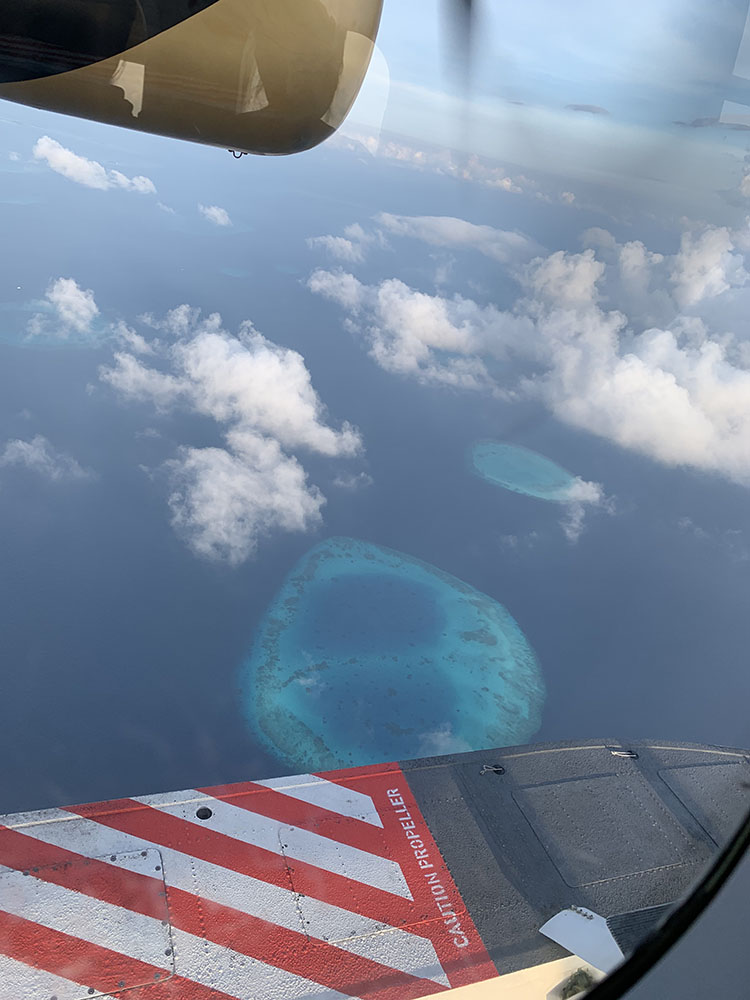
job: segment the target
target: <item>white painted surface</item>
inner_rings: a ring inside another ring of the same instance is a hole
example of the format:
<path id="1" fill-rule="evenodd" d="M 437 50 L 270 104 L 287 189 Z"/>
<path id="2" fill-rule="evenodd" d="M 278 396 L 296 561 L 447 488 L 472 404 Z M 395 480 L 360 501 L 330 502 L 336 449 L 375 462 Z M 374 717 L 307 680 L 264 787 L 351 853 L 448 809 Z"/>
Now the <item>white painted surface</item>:
<path id="1" fill-rule="evenodd" d="M 335 783 L 314 775 L 305 774 L 296 776 L 267 779 L 255 783 L 291 797 L 345 816 L 363 821 L 382 828 L 382 822 L 370 797 L 358 791 Z"/>

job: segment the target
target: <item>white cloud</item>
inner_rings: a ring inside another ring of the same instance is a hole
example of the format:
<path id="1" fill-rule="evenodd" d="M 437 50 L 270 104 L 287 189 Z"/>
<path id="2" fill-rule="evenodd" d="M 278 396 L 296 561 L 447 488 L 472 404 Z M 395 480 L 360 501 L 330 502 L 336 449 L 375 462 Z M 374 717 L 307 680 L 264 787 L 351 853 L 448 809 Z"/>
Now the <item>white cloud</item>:
<path id="1" fill-rule="evenodd" d="M 363 338 L 375 362 L 389 371 L 418 379 L 501 394 L 510 399 L 522 396 L 537 398 L 559 419 L 667 464 L 714 472 L 750 487 L 750 352 L 743 336 L 750 299 L 741 248 L 748 242 L 744 234 L 708 226 L 701 231 L 685 234 L 678 252 L 671 255 L 652 252 L 637 240 L 621 245 L 606 231 L 587 231 L 586 240 L 596 245 L 578 253 L 559 251 L 539 257 L 521 272 L 522 294 L 505 310 L 457 296 L 428 295 L 392 278 L 367 286 L 345 272 L 315 271 L 309 279 L 309 289 L 343 306 L 347 326 Z M 573 536 L 579 529 L 573 516 L 568 529 Z"/>
<path id="2" fill-rule="evenodd" d="M 577 476 L 567 491 L 568 497 L 565 507 L 565 513 L 560 523 L 564 533 L 569 542 L 575 544 L 583 533 L 586 514 L 589 508 L 602 508 L 612 514 L 614 510 L 613 500 L 605 496 L 602 486 L 598 483 L 586 481 Z"/>
<path id="3" fill-rule="evenodd" d="M 452 177 L 498 191 L 518 195 L 524 195 L 547 202 L 571 205 L 577 202 L 575 194 L 569 190 L 540 190 L 540 183 L 526 174 L 515 171 L 511 173 L 494 159 L 460 153 L 442 146 L 413 146 L 399 139 L 386 139 L 364 131 L 345 130 L 337 133 L 330 141 L 334 145 L 359 154 L 363 149 L 372 155 L 409 168 Z"/>
<path id="4" fill-rule="evenodd" d="M 372 485 L 374 481 L 372 477 L 363 470 L 358 473 L 351 473 L 343 472 L 338 474 L 333 481 L 334 486 L 345 490 L 354 491 L 368 487 Z"/>
<path id="5" fill-rule="evenodd" d="M 111 385 L 122 395 L 138 401 L 152 402 L 158 411 L 165 411 L 177 403 L 184 395 L 184 386 L 180 379 L 174 375 L 149 367 L 133 355 L 125 352 L 115 352 L 114 357 L 114 364 L 112 368 L 103 367 L 100 371 L 100 378 Z"/>
<path id="6" fill-rule="evenodd" d="M 593 250 L 589 249 L 579 254 L 574 254 L 558 251 L 545 258 L 536 260 L 530 269 L 528 283 L 532 292 L 541 300 L 548 302 L 559 308 L 573 308 L 591 303 L 597 298 L 597 283 L 604 273 L 605 264 L 595 259 Z"/>
<path id="7" fill-rule="evenodd" d="M 384 248 L 389 246 L 381 230 L 367 231 L 358 223 L 353 223 L 344 228 L 344 236 L 328 235 L 307 238 L 306 243 L 310 249 L 322 249 L 335 259 L 349 263 L 359 263 L 363 261 L 370 246 L 375 245 Z"/>
<path id="8" fill-rule="evenodd" d="M 675 286 L 675 298 L 681 306 L 693 306 L 703 299 L 716 297 L 732 286 L 742 285 L 749 279 L 740 256 L 732 252 L 734 246 L 730 232 L 726 227 L 708 227 L 698 236 L 688 233 L 683 234 L 679 253 L 675 256 L 671 273 L 671 279 Z"/>
<path id="9" fill-rule="evenodd" d="M 641 241 L 631 241 L 619 247 L 619 266 L 622 279 L 632 292 L 643 294 L 647 292 L 654 265 L 663 263 L 664 255 L 648 251 Z"/>
<path id="10" fill-rule="evenodd" d="M 37 435 L 30 440 L 17 439 L 8 441 L 0 453 L 0 467 L 15 466 L 23 467 L 53 481 L 66 481 L 93 479 L 93 473 L 89 470 L 85 469 L 71 456 L 54 448 L 45 436 Z"/>
<path id="11" fill-rule="evenodd" d="M 583 232 L 581 236 L 581 244 L 587 247 L 617 248 L 617 242 L 612 233 L 607 230 L 600 227 L 590 227 Z"/>
<path id="12" fill-rule="evenodd" d="M 218 226 L 225 227 L 232 225 L 231 219 L 225 209 L 215 205 L 207 206 L 199 203 L 198 208 L 200 213 L 209 221 Z"/>
<path id="13" fill-rule="evenodd" d="M 130 178 L 116 170 L 108 170 L 98 161 L 88 159 L 75 153 L 48 136 L 42 136 L 33 147 L 34 158 L 46 162 L 51 169 L 72 181 L 91 188 L 102 190 L 117 188 L 144 194 L 154 194 L 156 189 L 152 181 L 147 177 L 140 175 Z"/>
<path id="14" fill-rule="evenodd" d="M 71 333 L 86 334 L 91 331 L 92 324 L 99 314 L 92 290 L 81 288 L 74 279 L 61 277 L 52 281 L 48 287 L 45 296 L 48 312 L 35 314 L 28 324 L 28 331 L 31 336 L 47 335 L 66 339 Z"/>
<path id="15" fill-rule="evenodd" d="M 85 332 L 89 330 L 92 322 L 99 312 L 92 291 L 83 289 L 71 278 L 59 278 L 51 284 L 46 294 L 48 299 L 57 312 L 63 324 L 80 332 Z"/>
<path id="16" fill-rule="evenodd" d="M 173 484 L 169 502 L 174 527 L 198 555 L 238 564 L 253 554 L 259 538 L 273 530 L 305 531 L 319 523 L 324 498 L 316 486 L 308 484 L 305 469 L 291 452 L 306 451 L 329 457 L 346 457 L 356 455 L 363 447 L 358 431 L 345 421 L 338 430 L 327 423 L 325 408 L 314 389 L 303 358 L 296 352 L 272 343 L 246 321 L 236 336 L 224 330 L 218 313 L 202 318 L 199 311 L 182 305 L 158 321 L 146 316 L 151 326 L 170 333 L 172 340 L 151 342 L 156 361 L 148 364 L 132 352 L 118 351 L 111 365 L 100 368 L 100 377 L 126 399 L 149 402 L 161 411 L 178 406 L 213 419 L 223 432 L 226 448 L 184 448 L 166 465 Z"/>
<path id="17" fill-rule="evenodd" d="M 295 458 L 284 455 L 276 441 L 257 435 L 247 434 L 243 441 L 243 453 L 239 456 L 221 448 L 181 448 L 177 458 L 169 461 L 166 466 L 172 475 L 173 488 L 169 498 L 173 526 L 198 555 L 238 565 L 254 554 L 259 538 L 273 530 L 306 531 L 320 523 L 324 498 L 317 488 L 307 483 L 305 470 Z"/>
<path id="18" fill-rule="evenodd" d="M 121 320 L 114 324 L 113 331 L 115 337 L 121 345 L 133 352 L 135 354 L 146 354 L 150 355 L 154 354 L 154 346 L 138 333 Z"/>
<path id="19" fill-rule="evenodd" d="M 310 290 L 325 297 L 354 312 L 358 311 L 362 302 L 365 286 L 354 276 L 341 270 L 334 272 L 327 271 L 323 269 L 316 269 L 308 280 L 308 286 Z"/>
<path id="20" fill-rule="evenodd" d="M 384 369 L 398 374 L 414 376 L 423 382 L 433 382 L 475 389 L 492 387 L 493 383 L 481 354 L 503 359 L 508 344 L 515 344 L 520 333 L 519 326 L 532 328 L 529 321 L 502 312 L 492 305 L 482 306 L 459 295 L 449 298 L 416 291 L 397 279 L 389 279 L 376 286 L 365 285 L 349 274 L 318 269 L 309 277 L 308 286 L 312 291 L 338 303 L 350 312 L 350 325 L 361 333 L 369 344 L 370 354 Z"/>
<path id="21" fill-rule="evenodd" d="M 18 162 L 21 158 L 18 152 L 14 151 L 10 151 L 8 155 L 9 160 L 14 162 Z"/>
<path id="22" fill-rule="evenodd" d="M 157 202 L 157 207 L 162 211 L 170 215 L 176 215 L 175 209 L 161 201 Z"/>
<path id="23" fill-rule="evenodd" d="M 143 194 L 156 194 L 155 184 L 147 177 L 140 175 L 129 178 L 117 170 L 110 170 L 109 175 L 112 182 L 112 186 L 119 187 L 125 190 L 132 191 Z"/>
<path id="24" fill-rule="evenodd" d="M 322 249 L 336 259 L 352 263 L 361 262 L 364 258 L 363 249 L 361 243 L 357 243 L 345 237 L 330 235 L 310 237 L 305 241 L 310 249 Z"/>
<path id="25" fill-rule="evenodd" d="M 392 235 L 416 238 L 434 246 L 456 248 L 472 248 L 503 264 L 517 264 L 539 252 L 541 248 L 527 236 L 516 231 L 505 231 L 486 225 L 477 225 L 455 217 L 425 216 L 412 217 L 382 213 L 375 217 L 377 222 Z"/>

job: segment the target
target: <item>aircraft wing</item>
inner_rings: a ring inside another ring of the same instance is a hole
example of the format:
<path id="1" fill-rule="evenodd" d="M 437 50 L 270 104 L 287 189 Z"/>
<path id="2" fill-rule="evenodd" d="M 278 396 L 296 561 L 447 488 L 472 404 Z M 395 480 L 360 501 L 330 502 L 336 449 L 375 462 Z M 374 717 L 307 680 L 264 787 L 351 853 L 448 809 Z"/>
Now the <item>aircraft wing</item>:
<path id="1" fill-rule="evenodd" d="M 561 981 L 585 969 L 596 976 L 596 945 L 586 938 L 586 912 L 602 920 L 622 954 L 627 954 L 665 909 L 693 883 L 731 832 L 736 819 L 728 805 L 749 772 L 746 752 L 699 746 L 583 742 L 470 753 L 182 791 L 0 817 L 0 999 L 83 1000 L 98 996 L 145 1000 L 271 1000 L 353 997 L 399 1000 L 434 995 L 497 977 L 493 997 L 545 997 Z M 553 938 L 539 930 L 563 911 Z"/>

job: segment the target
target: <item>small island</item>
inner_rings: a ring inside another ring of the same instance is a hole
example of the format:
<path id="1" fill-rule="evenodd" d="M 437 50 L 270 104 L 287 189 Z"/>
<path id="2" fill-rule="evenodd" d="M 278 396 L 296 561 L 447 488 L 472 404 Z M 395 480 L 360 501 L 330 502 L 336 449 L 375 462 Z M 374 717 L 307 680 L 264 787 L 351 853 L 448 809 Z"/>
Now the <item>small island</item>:
<path id="1" fill-rule="evenodd" d="M 291 572 L 260 624 L 253 650 L 241 669 L 243 706 L 248 723 L 263 747 L 291 769 L 319 770 L 528 742 L 539 727 L 545 691 L 537 657 L 516 622 L 501 604 L 462 581 L 418 559 L 368 542 L 347 538 L 332 538 L 310 549 Z"/>
<path id="2" fill-rule="evenodd" d="M 576 487 L 580 480 L 563 468 L 544 456 L 521 446 L 490 441 L 476 443 L 471 449 L 470 460 L 472 471 L 489 482 L 517 493 L 553 502 L 566 503 L 574 499 Z"/>

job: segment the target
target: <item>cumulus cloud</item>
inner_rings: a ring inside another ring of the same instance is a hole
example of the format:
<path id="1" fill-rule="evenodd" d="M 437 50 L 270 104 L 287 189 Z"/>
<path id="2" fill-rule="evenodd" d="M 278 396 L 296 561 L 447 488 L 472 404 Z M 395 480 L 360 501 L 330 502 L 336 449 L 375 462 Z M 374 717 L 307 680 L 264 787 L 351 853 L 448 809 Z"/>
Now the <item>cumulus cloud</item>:
<path id="1" fill-rule="evenodd" d="M 312 249 L 323 249 L 331 256 L 339 260 L 352 263 L 364 260 L 364 254 L 362 245 L 342 236 L 324 235 L 306 239 L 307 246 Z"/>
<path id="2" fill-rule="evenodd" d="M 685 466 L 720 474 L 750 487 L 750 350 L 741 335 L 750 302 L 742 252 L 748 237 L 718 226 L 684 234 L 679 249 L 671 255 L 653 251 L 638 241 L 621 244 L 604 230 L 587 231 L 586 240 L 595 244 L 578 253 L 559 251 L 540 256 L 519 271 L 523 290 L 511 307 L 502 309 L 459 296 L 428 295 L 393 278 L 367 286 L 343 271 L 316 270 L 307 282 L 312 291 L 338 303 L 346 312 L 346 326 L 364 340 L 373 359 L 385 369 L 417 380 L 540 400 L 558 419 L 673 466 Z M 574 536 L 579 527 L 572 517 L 569 529 Z"/>
<path id="3" fill-rule="evenodd" d="M 85 469 L 71 456 L 54 448 L 46 437 L 37 434 L 30 440 L 16 439 L 8 441 L 0 453 L 0 467 L 16 466 L 25 468 L 49 480 L 59 482 L 92 479 L 94 474 L 89 470 Z"/>
<path id="4" fill-rule="evenodd" d="M 434 246 L 456 248 L 472 248 L 503 264 L 516 264 L 540 251 L 540 247 L 526 235 L 515 231 L 502 230 L 486 225 L 479 225 L 454 217 L 420 216 L 414 217 L 380 213 L 375 220 L 391 235 L 415 238 Z"/>
<path id="5" fill-rule="evenodd" d="M 350 312 L 349 327 L 365 336 L 371 355 L 382 368 L 397 374 L 414 376 L 421 382 L 432 382 L 474 389 L 494 387 L 482 355 L 504 359 L 508 345 L 514 344 L 521 334 L 519 327 L 532 326 L 527 319 L 514 317 L 491 305 L 482 306 L 459 295 L 448 298 L 416 291 L 398 279 L 389 279 L 377 285 L 365 285 L 349 274 L 318 269 L 309 277 L 308 284 L 310 290 L 338 303 Z"/>
<path id="6" fill-rule="evenodd" d="M 198 208 L 200 213 L 209 221 L 218 226 L 225 227 L 232 225 L 231 220 L 226 210 L 216 205 L 211 205 L 207 206 L 199 203 Z"/>
<path id="7" fill-rule="evenodd" d="M 368 487 L 372 485 L 374 481 L 372 477 L 364 471 L 357 473 L 341 472 L 333 480 L 333 486 L 350 491 L 354 491 Z"/>
<path id="8" fill-rule="evenodd" d="M 671 272 L 671 279 L 675 286 L 675 296 L 680 306 L 693 306 L 702 299 L 716 297 L 730 287 L 744 284 L 748 277 L 742 259 L 738 254 L 732 253 L 734 246 L 730 231 L 725 227 L 709 227 L 698 235 L 687 233 L 683 234 L 679 253 L 675 256 Z"/>
<path id="9" fill-rule="evenodd" d="M 143 194 L 154 194 L 157 188 L 147 176 L 139 175 L 130 178 L 116 170 L 108 170 L 98 161 L 88 159 L 75 153 L 48 136 L 42 136 L 33 146 L 33 155 L 35 159 L 46 162 L 50 168 L 68 179 L 87 187 L 102 190 L 114 189 L 118 188 Z"/>
<path id="10" fill-rule="evenodd" d="M 249 427 L 274 437 L 288 448 L 303 447 L 327 456 L 355 455 L 361 447 L 359 433 L 346 422 L 340 430 L 332 429 L 325 421 L 324 408 L 311 383 L 310 375 L 300 354 L 270 342 L 246 321 L 235 338 L 222 329 L 220 315 L 213 314 L 202 320 L 198 318 L 191 334 L 167 348 L 172 372 L 164 372 L 145 364 L 132 354 L 117 352 L 113 366 L 102 368 L 101 377 L 125 396 L 153 402 L 162 409 L 180 403 L 221 423 L 231 425 L 230 434 L 236 434 Z"/>
<path id="11" fill-rule="evenodd" d="M 94 321 L 99 314 L 92 290 L 81 288 L 74 279 L 61 277 L 51 282 L 45 294 L 46 312 L 35 314 L 29 322 L 27 328 L 30 336 L 54 336 L 65 340 L 72 333 L 84 335 L 90 332 Z"/>
<path id="12" fill-rule="evenodd" d="M 528 283 L 537 300 L 547 302 L 563 308 L 573 308 L 584 305 L 595 300 L 597 296 L 597 283 L 604 273 L 605 265 L 596 259 L 592 250 L 589 249 L 580 254 L 572 255 L 563 251 L 558 251 L 545 258 L 537 260 L 529 271 Z"/>
<path id="13" fill-rule="evenodd" d="M 254 554 L 259 538 L 273 530 L 306 531 L 320 523 L 324 499 L 318 488 L 308 485 L 305 470 L 295 458 L 283 454 L 277 441 L 249 433 L 244 437 L 242 455 L 220 448 L 181 448 L 177 457 L 166 464 L 172 479 L 172 489 L 169 498 L 173 527 L 198 555 L 238 565 Z"/>
<path id="14" fill-rule="evenodd" d="M 154 345 L 148 341 L 140 334 L 121 320 L 114 324 L 113 331 L 115 337 L 121 345 L 128 349 L 134 354 L 154 354 Z"/>
<path id="15" fill-rule="evenodd" d="M 171 338 L 149 343 L 153 357 L 147 362 L 136 351 L 140 343 L 131 339 L 129 349 L 115 352 L 112 364 L 101 367 L 99 376 L 125 399 L 150 403 L 160 412 L 177 407 L 211 418 L 222 431 L 225 447 L 183 448 L 166 466 L 172 485 L 169 501 L 173 526 L 198 555 L 238 564 L 253 554 L 260 538 L 273 530 L 304 531 L 318 525 L 324 498 L 317 487 L 308 483 L 305 469 L 293 452 L 302 451 L 329 457 L 350 457 L 362 450 L 360 433 L 348 423 L 332 428 L 301 354 L 271 342 L 246 321 L 235 336 L 224 329 L 218 313 L 203 317 L 197 310 L 183 304 L 161 320 L 143 317 L 151 326 L 168 333 Z"/>
<path id="16" fill-rule="evenodd" d="M 321 249 L 334 259 L 349 263 L 358 263 L 363 261 L 370 246 L 375 244 L 381 247 L 387 247 L 387 243 L 381 230 L 367 231 L 358 222 L 345 227 L 343 236 L 327 235 L 308 238 L 306 242 L 310 249 Z"/>
<path id="17" fill-rule="evenodd" d="M 613 501 L 605 495 L 601 484 L 583 480 L 577 476 L 567 491 L 568 498 L 565 504 L 565 513 L 560 523 L 564 533 L 569 542 L 576 544 L 584 530 L 584 521 L 589 508 L 602 508 L 611 514 L 614 509 Z"/>

